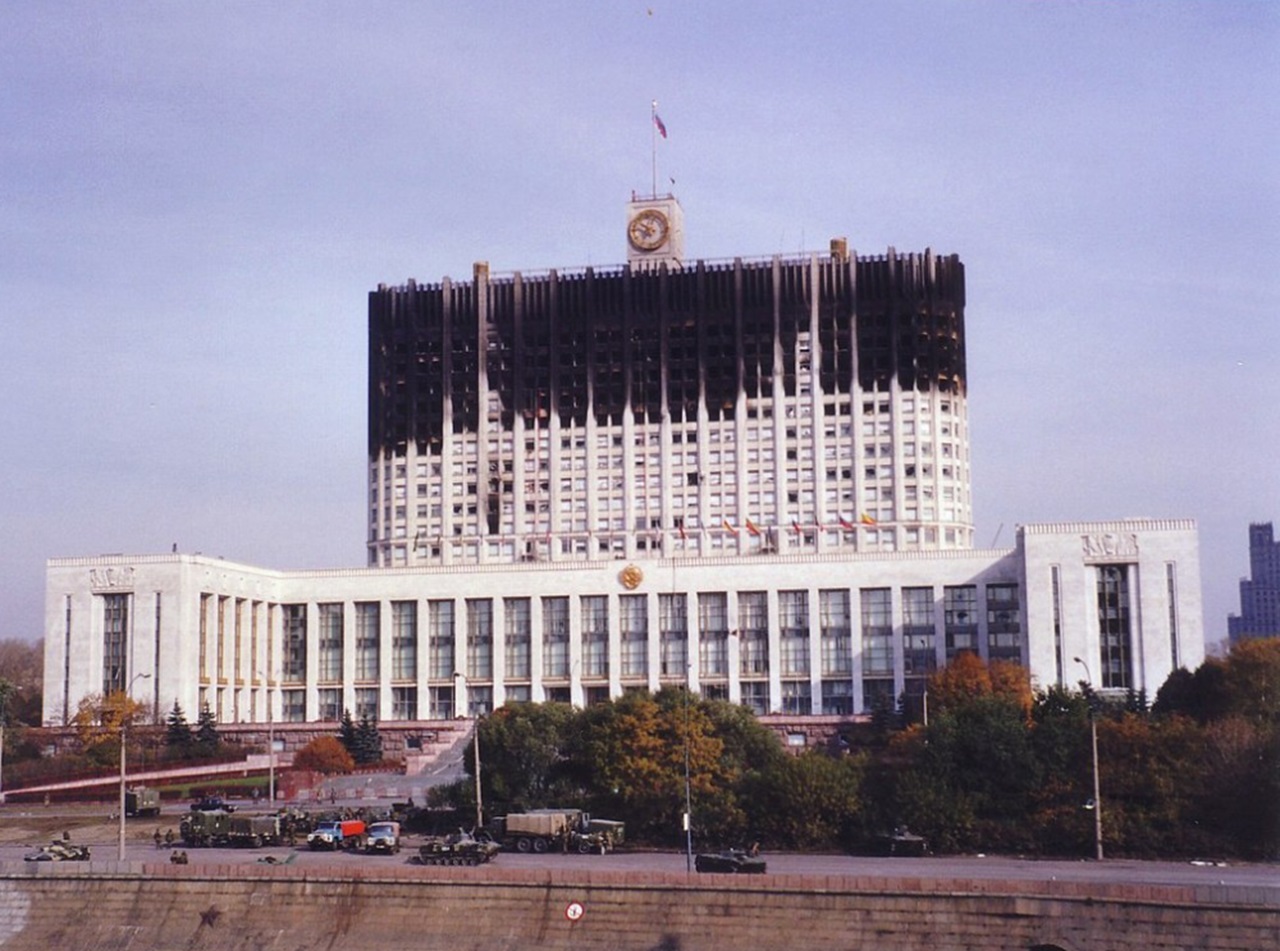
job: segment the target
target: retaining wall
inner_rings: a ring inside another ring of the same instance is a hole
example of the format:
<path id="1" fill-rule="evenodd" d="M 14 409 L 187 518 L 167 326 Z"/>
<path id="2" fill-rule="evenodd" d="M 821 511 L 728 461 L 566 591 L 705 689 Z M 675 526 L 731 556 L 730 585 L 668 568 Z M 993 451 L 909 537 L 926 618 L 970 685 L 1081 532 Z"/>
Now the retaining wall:
<path id="1" fill-rule="evenodd" d="M 185 949 L 312 951 L 470 951 L 592 951 L 902 951 L 924 949 L 1062 949 L 1066 951 L 1127 951 L 1139 949 L 1274 949 L 1280 946 L 1280 902 L 1274 889 L 915 879 L 647 874 L 587 871 L 396 867 L 340 876 L 303 868 L 259 866 L 184 866 L 94 862 L 0 867 L 0 947 L 3 951 Z"/>

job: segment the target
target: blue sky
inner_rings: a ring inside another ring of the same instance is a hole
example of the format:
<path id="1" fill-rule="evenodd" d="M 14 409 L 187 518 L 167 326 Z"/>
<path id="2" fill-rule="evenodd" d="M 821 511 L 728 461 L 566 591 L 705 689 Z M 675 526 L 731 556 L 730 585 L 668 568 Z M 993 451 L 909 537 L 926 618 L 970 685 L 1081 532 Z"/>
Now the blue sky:
<path id="1" fill-rule="evenodd" d="M 500 272 L 623 261 L 625 199 L 651 186 L 649 103 L 655 98 L 670 135 L 659 150 L 659 179 L 673 179 L 685 210 L 688 254 L 709 259 L 822 249 L 836 235 L 864 254 L 933 249 L 965 260 L 974 496 L 979 545 L 1011 544 L 1017 523 L 1131 516 L 1194 517 L 1200 523 L 1207 641 L 1220 639 L 1247 566 L 1247 523 L 1280 519 L 1280 267 L 1280 3 L 759 2 L 361 3 L 8 3 L 0 12 L 0 315 L 5 343 L 0 389 L 0 637 L 41 637 L 46 557 L 182 549 L 282 568 L 364 564 L 366 293 L 380 282 L 468 277 L 476 259 Z"/>

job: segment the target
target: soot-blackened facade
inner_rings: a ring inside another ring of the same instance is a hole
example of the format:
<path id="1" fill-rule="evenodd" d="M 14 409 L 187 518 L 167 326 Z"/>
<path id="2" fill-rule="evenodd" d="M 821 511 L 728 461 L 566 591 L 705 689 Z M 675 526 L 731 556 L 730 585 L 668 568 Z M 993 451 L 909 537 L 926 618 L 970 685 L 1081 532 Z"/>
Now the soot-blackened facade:
<path id="1" fill-rule="evenodd" d="M 538 557 L 629 557 L 654 548 L 702 555 L 746 533 L 768 549 L 967 547 L 971 541 L 965 401 L 964 270 L 957 256 L 916 255 L 850 256 L 837 240 L 830 254 L 647 269 L 623 268 L 495 277 L 478 264 L 472 281 L 380 287 L 369 295 L 370 564 L 391 564 Z M 561 478 L 579 460 L 592 478 Z M 651 446 L 673 464 L 648 465 Z M 646 490 L 657 487 L 667 498 L 651 506 Z M 744 486 L 772 484 L 777 491 L 753 493 Z"/>

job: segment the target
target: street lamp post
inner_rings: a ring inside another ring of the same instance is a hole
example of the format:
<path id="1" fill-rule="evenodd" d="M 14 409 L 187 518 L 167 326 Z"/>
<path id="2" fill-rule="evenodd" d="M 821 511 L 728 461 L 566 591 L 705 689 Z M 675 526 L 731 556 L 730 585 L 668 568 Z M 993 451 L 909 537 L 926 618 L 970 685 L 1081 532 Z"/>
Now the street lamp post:
<path id="1" fill-rule="evenodd" d="M 269 802 L 274 808 L 275 796 L 275 758 L 274 721 L 272 707 L 272 696 L 270 686 L 268 686 L 267 701 L 269 740 Z"/>
<path id="2" fill-rule="evenodd" d="M 474 729 L 474 762 L 476 805 L 476 819 L 475 828 L 477 835 L 483 827 L 482 812 L 481 767 L 479 737 L 479 729 L 480 717 L 477 713 L 475 720 Z M 457 686 L 459 682 L 469 687 L 469 683 L 465 674 L 457 670 L 454 675 L 455 683 L 455 715 L 463 715 L 459 708 L 459 693 Z"/>
<path id="3" fill-rule="evenodd" d="M 684 782 L 685 804 L 683 820 L 686 842 L 686 873 L 692 872 L 691 792 L 690 767 L 690 691 L 687 677 L 685 688 L 685 725 L 684 748 Z"/>
<path id="4" fill-rule="evenodd" d="M 268 747 L 269 785 L 268 794 L 270 803 L 274 806 L 275 798 L 275 751 L 272 683 L 270 677 L 263 677 L 259 674 L 266 684 L 266 699 L 268 734 Z"/>
<path id="5" fill-rule="evenodd" d="M 118 861 L 124 863 L 126 856 L 126 825 L 125 821 L 127 772 L 126 767 L 127 727 L 129 713 L 128 709 L 132 687 L 137 680 L 151 678 L 149 673 L 138 673 L 133 676 L 124 692 L 121 714 L 120 737 L 120 745 L 119 810 L 118 851 Z"/>
<path id="6" fill-rule="evenodd" d="M 1104 859 L 1102 829 L 1102 804 L 1100 796 L 1100 783 L 1098 755 L 1096 714 L 1094 708 L 1093 696 L 1089 700 L 1089 716 L 1091 731 L 1092 765 L 1093 781 L 1093 805 L 1095 832 L 1095 843 L 1096 859 L 1100 861 Z M 1092 678 L 1090 669 L 1087 663 L 1080 657 L 1074 657 L 1075 662 L 1080 663 L 1086 671 L 1087 682 L 1092 693 Z"/>

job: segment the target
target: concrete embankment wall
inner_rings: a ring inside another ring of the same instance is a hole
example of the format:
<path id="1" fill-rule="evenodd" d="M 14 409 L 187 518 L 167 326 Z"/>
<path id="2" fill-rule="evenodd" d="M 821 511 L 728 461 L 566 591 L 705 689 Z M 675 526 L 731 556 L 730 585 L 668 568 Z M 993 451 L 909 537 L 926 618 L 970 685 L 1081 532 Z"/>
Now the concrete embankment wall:
<path id="1" fill-rule="evenodd" d="M 297 867 L 124 865 L 93 862 L 0 867 L 0 951 L 183 949 L 243 949 L 247 951 L 437 951 L 590 951 L 820 951 L 1061 948 L 1065 951 L 1128 951 L 1132 949 L 1272 949 L 1280 947 L 1280 911 L 1274 890 L 1233 887 L 1189 887 L 993 881 L 769 876 L 754 877 L 418 867 L 405 865 L 340 877 Z"/>

